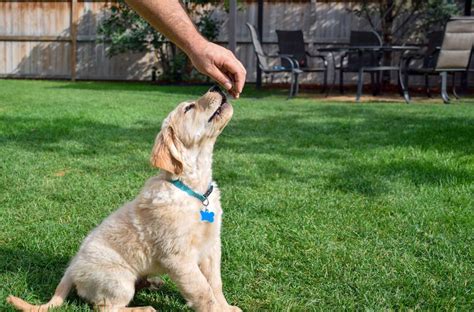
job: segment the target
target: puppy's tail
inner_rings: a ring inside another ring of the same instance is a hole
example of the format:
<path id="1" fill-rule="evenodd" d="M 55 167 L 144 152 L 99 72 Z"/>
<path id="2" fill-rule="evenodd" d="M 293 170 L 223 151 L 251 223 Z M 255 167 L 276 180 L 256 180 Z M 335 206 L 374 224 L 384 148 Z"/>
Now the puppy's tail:
<path id="1" fill-rule="evenodd" d="M 57 307 L 63 304 L 64 301 L 72 287 L 72 280 L 67 272 L 66 273 L 57 287 L 55 292 L 53 296 L 49 302 L 45 304 L 41 305 L 33 305 L 17 297 L 11 295 L 7 298 L 7 302 L 12 305 L 17 309 L 21 311 L 28 312 L 47 312 L 49 308 Z"/>

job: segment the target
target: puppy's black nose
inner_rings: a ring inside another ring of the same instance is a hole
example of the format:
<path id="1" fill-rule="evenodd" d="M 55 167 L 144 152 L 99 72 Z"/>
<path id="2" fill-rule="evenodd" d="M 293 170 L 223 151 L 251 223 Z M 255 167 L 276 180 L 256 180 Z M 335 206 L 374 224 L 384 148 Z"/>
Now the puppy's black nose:
<path id="1" fill-rule="evenodd" d="M 214 84 L 209 90 L 209 92 L 220 92 L 218 93 L 222 92 L 220 88 L 217 84 Z"/>
<path id="2" fill-rule="evenodd" d="M 221 89 L 216 83 L 215 85 L 214 85 L 210 88 L 208 92 L 216 92 L 223 96 L 224 98 L 225 96 L 225 95 Z"/>

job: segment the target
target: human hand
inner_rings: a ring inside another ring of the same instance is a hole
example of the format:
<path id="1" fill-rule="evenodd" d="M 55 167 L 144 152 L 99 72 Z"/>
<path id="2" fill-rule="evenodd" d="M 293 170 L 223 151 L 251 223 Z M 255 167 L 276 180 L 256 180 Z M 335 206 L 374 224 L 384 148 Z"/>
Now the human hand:
<path id="1" fill-rule="evenodd" d="M 216 81 L 221 85 L 235 98 L 239 98 L 245 84 L 246 72 L 244 67 L 231 51 L 216 44 L 206 41 L 198 46 L 194 46 L 192 50 L 188 54 L 193 64 L 198 71 L 208 76 Z"/>

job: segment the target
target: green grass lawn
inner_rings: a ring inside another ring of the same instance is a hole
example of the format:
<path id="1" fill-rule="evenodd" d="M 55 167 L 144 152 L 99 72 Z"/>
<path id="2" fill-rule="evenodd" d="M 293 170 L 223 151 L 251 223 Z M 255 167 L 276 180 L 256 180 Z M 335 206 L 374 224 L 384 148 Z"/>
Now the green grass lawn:
<path id="1" fill-rule="evenodd" d="M 286 101 L 286 91 L 258 92 L 250 88 L 235 105 L 234 117 L 218 141 L 214 161 L 214 177 L 222 189 L 222 204 L 225 211 L 223 233 L 223 278 L 226 298 L 246 311 L 374 310 L 474 310 L 474 99 L 443 106 L 440 102 L 408 105 L 397 103 L 330 103 L 309 97 Z M 162 120 L 179 101 L 199 97 L 208 87 L 153 86 L 142 84 L 0 80 L 0 311 L 13 311 L 4 302 L 9 293 L 37 303 L 49 300 L 69 261 L 88 232 L 123 203 L 134 198 L 147 179 L 157 173 L 148 163 L 151 147 Z M 186 311 L 185 303 L 175 286 L 167 278 L 165 287 L 155 292 L 145 290 L 136 294 L 134 305 L 153 305 L 159 311 Z M 89 306 L 72 292 L 61 311 L 88 311 Z"/>

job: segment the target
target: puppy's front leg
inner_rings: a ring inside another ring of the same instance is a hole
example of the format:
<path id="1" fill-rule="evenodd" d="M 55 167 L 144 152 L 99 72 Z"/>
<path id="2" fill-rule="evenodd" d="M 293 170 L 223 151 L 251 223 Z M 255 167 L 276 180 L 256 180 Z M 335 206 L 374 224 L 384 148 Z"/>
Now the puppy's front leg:
<path id="1" fill-rule="evenodd" d="M 211 251 L 210 255 L 201 260 L 200 265 L 199 265 L 202 272 L 208 281 L 213 291 L 215 296 L 218 301 L 225 309 L 224 311 L 229 311 L 236 312 L 241 311 L 238 307 L 234 306 L 230 306 L 227 302 L 223 293 L 223 289 L 221 277 L 221 245 L 220 240 L 217 240 Z"/>
<path id="2" fill-rule="evenodd" d="M 215 297 L 213 292 L 207 280 L 196 263 L 179 261 L 174 263 L 176 264 L 169 269 L 168 268 L 168 273 L 171 278 L 177 285 L 190 306 L 195 310 L 199 312 L 219 312 L 224 311 L 225 307 L 221 305 Z"/>

